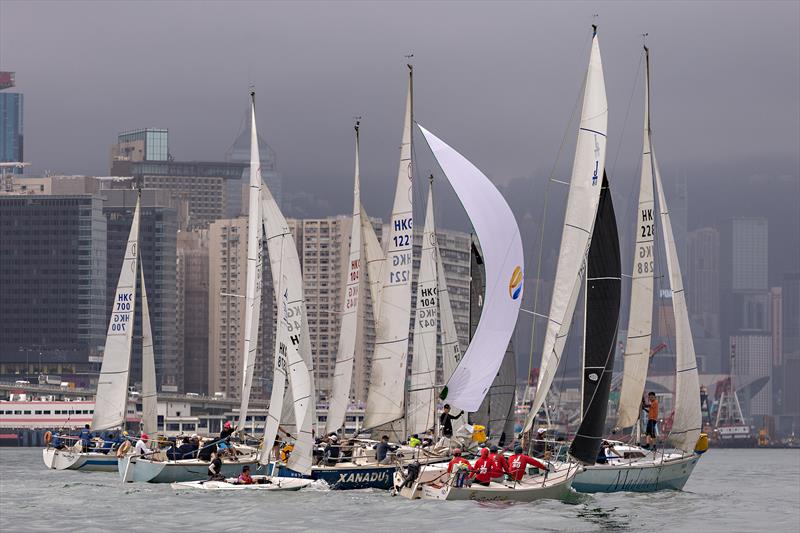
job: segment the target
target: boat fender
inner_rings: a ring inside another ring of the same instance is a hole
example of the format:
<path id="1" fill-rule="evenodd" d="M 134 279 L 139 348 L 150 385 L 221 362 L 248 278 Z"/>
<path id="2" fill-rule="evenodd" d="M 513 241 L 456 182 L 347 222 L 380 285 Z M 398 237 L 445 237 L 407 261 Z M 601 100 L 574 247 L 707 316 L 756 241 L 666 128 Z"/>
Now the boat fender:
<path id="1" fill-rule="evenodd" d="M 44 441 L 46 445 L 49 445 L 50 444 L 52 439 L 52 435 L 51 431 L 46 431 L 44 435 Z"/>
<path id="2" fill-rule="evenodd" d="M 709 445 L 709 441 L 708 437 L 706 433 L 701 433 L 695 446 L 694 451 L 697 455 L 702 454 L 708 450 Z"/>
<path id="3" fill-rule="evenodd" d="M 116 456 L 119 458 L 123 457 L 127 452 L 129 449 L 131 445 L 130 441 L 126 441 L 122 443 L 120 447 L 117 449 Z"/>

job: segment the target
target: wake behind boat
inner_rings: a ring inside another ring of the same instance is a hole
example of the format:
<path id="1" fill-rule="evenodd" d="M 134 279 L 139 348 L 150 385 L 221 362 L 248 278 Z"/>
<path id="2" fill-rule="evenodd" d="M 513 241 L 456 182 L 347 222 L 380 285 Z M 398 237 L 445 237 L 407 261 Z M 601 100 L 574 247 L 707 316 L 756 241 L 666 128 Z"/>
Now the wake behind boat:
<path id="1" fill-rule="evenodd" d="M 267 476 L 252 476 L 253 483 L 246 484 L 239 482 L 239 478 L 235 477 L 222 480 L 214 480 L 172 483 L 171 488 L 176 489 L 227 490 L 247 490 L 270 491 L 297 491 L 313 483 L 311 479 L 306 479 L 293 477 Z"/>

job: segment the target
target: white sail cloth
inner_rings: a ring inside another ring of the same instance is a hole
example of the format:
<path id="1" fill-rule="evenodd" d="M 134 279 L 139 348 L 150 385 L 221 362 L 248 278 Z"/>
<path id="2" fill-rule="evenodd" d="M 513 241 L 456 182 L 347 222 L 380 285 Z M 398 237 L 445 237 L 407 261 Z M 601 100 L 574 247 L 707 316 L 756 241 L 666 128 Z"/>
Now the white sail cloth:
<path id="1" fill-rule="evenodd" d="M 409 402 L 406 412 L 406 432 L 411 435 L 424 433 L 435 425 L 435 383 L 437 344 L 437 330 L 439 319 L 439 301 L 437 277 L 437 252 L 432 190 L 432 183 L 428 194 L 425 223 L 422 240 L 420 263 L 417 279 L 416 305 L 414 321 L 413 350 L 410 379 Z"/>
<path id="2" fill-rule="evenodd" d="M 357 339 L 361 281 L 361 255 L 362 251 L 359 152 L 358 126 L 356 126 L 356 144 L 352 222 L 350 240 L 349 265 L 342 305 L 342 313 L 337 356 L 335 365 L 330 403 L 326 422 L 326 433 L 337 432 L 344 424 L 346 411 L 349 401 Z"/>
<path id="3" fill-rule="evenodd" d="M 594 34 L 584 89 L 583 103 L 560 248 L 537 387 L 526 422 L 524 432 L 530 430 L 534 419 L 545 400 L 559 364 L 566 341 L 579 292 L 599 200 L 605 163 L 608 110 L 602 64 L 597 36 Z"/>
<path id="4" fill-rule="evenodd" d="M 153 435 L 158 432 L 157 417 L 157 393 L 155 363 L 152 333 L 149 312 L 148 299 L 146 290 L 143 266 L 140 259 L 140 278 L 142 310 L 142 386 L 141 394 L 142 408 L 142 432 Z"/>
<path id="5" fill-rule="evenodd" d="M 137 271 L 139 247 L 140 199 L 137 200 L 113 303 L 98 382 L 91 428 L 96 431 L 124 426 L 126 414 L 129 374 L 135 312 Z"/>
<path id="6" fill-rule="evenodd" d="M 633 264 L 630 309 L 625 347 L 623 355 L 624 367 L 616 427 L 625 428 L 633 426 L 639 420 L 649 361 L 652 333 L 652 321 L 654 273 L 654 253 L 653 244 L 655 232 L 652 159 L 651 152 L 649 114 L 649 76 L 645 77 L 645 111 L 642 162 L 638 203 L 635 249 Z"/>
<path id="7" fill-rule="evenodd" d="M 508 205 L 498 190 L 485 175 L 464 157 L 423 127 L 419 126 L 432 152 L 465 209 L 484 251 L 486 279 L 486 291 L 481 319 L 466 353 L 449 379 L 441 396 L 453 406 L 472 413 L 477 410 L 493 381 L 502 362 L 505 351 L 516 324 L 523 291 L 524 270 L 523 251 L 518 225 Z"/>
<path id="8" fill-rule="evenodd" d="M 404 417 L 405 399 L 405 384 L 411 302 L 413 227 L 412 188 L 412 158 L 411 135 L 412 111 L 412 78 L 410 73 L 399 165 L 393 207 L 388 234 L 384 241 L 386 262 L 382 278 L 382 292 L 376 322 L 376 336 L 364 423 L 364 429 L 371 429 Z"/>
<path id="9" fill-rule="evenodd" d="M 254 93 L 251 93 L 251 142 L 248 215 L 248 230 L 245 305 L 245 326 L 243 348 L 243 377 L 239 418 L 236 429 L 240 431 L 245 428 L 257 352 L 261 301 L 261 286 L 262 264 L 261 241 L 262 230 L 260 209 L 261 175 L 255 112 Z"/>
<path id="10" fill-rule="evenodd" d="M 653 168 L 659 204 L 661 227 L 666 253 L 666 260 L 672 294 L 672 302 L 675 322 L 676 376 L 676 385 L 673 424 L 669 434 L 669 441 L 677 448 L 689 453 L 693 451 L 702 429 L 699 380 L 695 352 L 677 251 L 669 214 L 663 191 L 660 174 L 654 152 L 652 155 Z"/>

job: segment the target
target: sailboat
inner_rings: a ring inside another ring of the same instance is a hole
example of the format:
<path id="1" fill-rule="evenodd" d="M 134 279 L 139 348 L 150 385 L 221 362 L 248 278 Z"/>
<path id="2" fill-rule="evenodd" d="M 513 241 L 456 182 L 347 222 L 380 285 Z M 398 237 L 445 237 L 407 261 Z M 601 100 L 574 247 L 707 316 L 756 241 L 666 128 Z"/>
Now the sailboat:
<path id="1" fill-rule="evenodd" d="M 139 251 L 139 235 L 141 194 L 138 195 L 113 304 L 106 340 L 103 360 L 99 376 L 91 429 L 97 431 L 116 429 L 122 430 L 125 426 L 128 400 L 128 385 L 136 303 L 137 270 L 141 271 L 143 335 L 143 368 L 142 399 L 143 405 L 142 432 L 155 432 L 157 428 L 155 369 L 152 339 L 144 278 Z M 83 451 L 79 440 L 74 445 L 58 449 L 49 446 L 43 450 L 43 459 L 48 468 L 61 470 L 66 469 L 89 471 L 116 471 L 118 460 L 114 453 L 102 453 L 94 451 Z"/>
<path id="2" fill-rule="evenodd" d="M 624 373 L 617 420 L 618 428 L 638 426 L 649 361 L 652 324 L 655 222 L 652 215 L 655 207 L 654 184 L 657 194 L 660 220 L 675 319 L 676 365 L 676 383 L 673 424 L 668 437 L 675 451 L 651 451 L 635 445 L 610 441 L 615 457 L 608 457 L 608 463 L 591 466 L 578 476 L 572 486 L 580 492 L 606 492 L 627 491 L 648 492 L 666 489 L 682 489 L 707 446 L 707 437 L 701 433 L 700 390 L 696 359 L 673 231 L 651 138 L 650 111 L 649 49 L 645 46 L 645 112 L 635 254 L 633 268 L 630 315 L 624 359 Z"/>

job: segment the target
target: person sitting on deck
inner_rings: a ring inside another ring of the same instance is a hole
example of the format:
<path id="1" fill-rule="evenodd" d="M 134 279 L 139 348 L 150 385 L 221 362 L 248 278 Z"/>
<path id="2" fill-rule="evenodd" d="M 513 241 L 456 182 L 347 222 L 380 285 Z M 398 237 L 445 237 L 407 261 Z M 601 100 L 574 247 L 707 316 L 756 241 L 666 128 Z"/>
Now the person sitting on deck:
<path id="1" fill-rule="evenodd" d="M 247 464 L 242 467 L 242 471 L 237 480 L 238 484 L 246 484 L 244 485 L 254 484 L 255 482 L 250 474 L 250 468 Z"/>
<path id="2" fill-rule="evenodd" d="M 542 427 L 537 429 L 536 437 L 533 444 L 533 456 L 539 458 L 544 458 L 546 453 L 546 429 Z"/>
<path id="3" fill-rule="evenodd" d="M 208 474 L 208 481 L 225 481 L 225 477 L 221 474 L 222 466 L 222 461 L 216 452 L 214 452 L 211 457 L 212 457 L 211 463 L 209 465 L 207 470 Z"/>
<path id="4" fill-rule="evenodd" d="M 453 457 L 448 464 L 447 472 L 452 473 L 454 469 L 457 469 L 459 465 L 464 464 L 470 467 L 470 463 L 466 459 L 462 457 L 462 452 L 458 447 L 453 450 Z"/>
<path id="5" fill-rule="evenodd" d="M 421 446 L 422 442 L 418 434 L 414 434 L 409 438 L 408 443 L 409 447 L 414 448 L 420 446 Z"/>
<path id="6" fill-rule="evenodd" d="M 149 449 L 147 444 L 149 440 L 149 436 L 145 433 L 142 433 L 139 440 L 137 441 L 134 449 L 134 453 L 138 453 L 141 457 L 152 453 Z"/>
<path id="7" fill-rule="evenodd" d="M 217 451 L 217 446 L 215 442 L 210 442 L 199 448 L 198 458 L 203 461 L 210 461 L 212 454 Z"/>
<path id="8" fill-rule="evenodd" d="M 480 455 L 472 469 L 472 476 L 478 484 L 485 486 L 489 486 L 491 482 L 491 462 L 489 458 L 490 452 L 489 448 L 483 447 L 480 452 Z"/>
<path id="9" fill-rule="evenodd" d="M 339 461 L 341 448 L 338 442 L 338 438 L 336 434 L 331 434 L 328 438 L 328 442 L 324 449 L 323 458 L 325 465 L 329 466 L 333 466 Z"/>
<path id="10" fill-rule="evenodd" d="M 528 465 L 533 466 L 541 470 L 549 471 L 549 469 L 546 465 L 534 458 L 524 454 L 522 446 L 515 446 L 514 453 L 509 459 L 509 468 L 508 475 L 515 481 L 520 481 L 526 473 Z"/>
<path id="11" fill-rule="evenodd" d="M 50 445 L 54 448 L 59 450 L 64 448 L 64 445 L 62 440 L 62 436 L 60 431 L 57 431 L 53 434 L 52 439 Z"/>
<path id="12" fill-rule="evenodd" d="M 182 442 L 182 443 L 177 449 L 175 453 L 177 459 L 190 459 L 195 457 L 197 449 L 191 442 L 190 438 L 185 437 Z"/>
<path id="13" fill-rule="evenodd" d="M 111 451 L 115 443 L 115 438 L 113 433 L 110 432 L 106 434 L 106 437 L 103 442 L 102 448 L 98 450 L 100 453 L 107 454 Z"/>
<path id="14" fill-rule="evenodd" d="M 389 444 L 389 438 L 387 435 L 383 435 L 379 443 L 374 446 L 376 450 L 376 461 L 380 464 L 391 464 L 391 459 L 389 453 L 394 451 L 398 449 L 398 446 Z"/>
<path id="15" fill-rule="evenodd" d="M 224 443 L 226 447 L 230 446 L 230 437 L 235 431 L 230 421 L 226 421 L 223 426 L 223 428 L 219 436 L 219 441 L 221 441 L 221 444 Z"/>
<path id="16" fill-rule="evenodd" d="M 508 473 L 509 469 L 508 463 L 502 451 L 499 451 L 497 446 L 492 445 L 489 450 L 490 452 L 489 458 L 491 475 L 492 481 L 498 482 L 503 480 L 504 474 Z"/>

